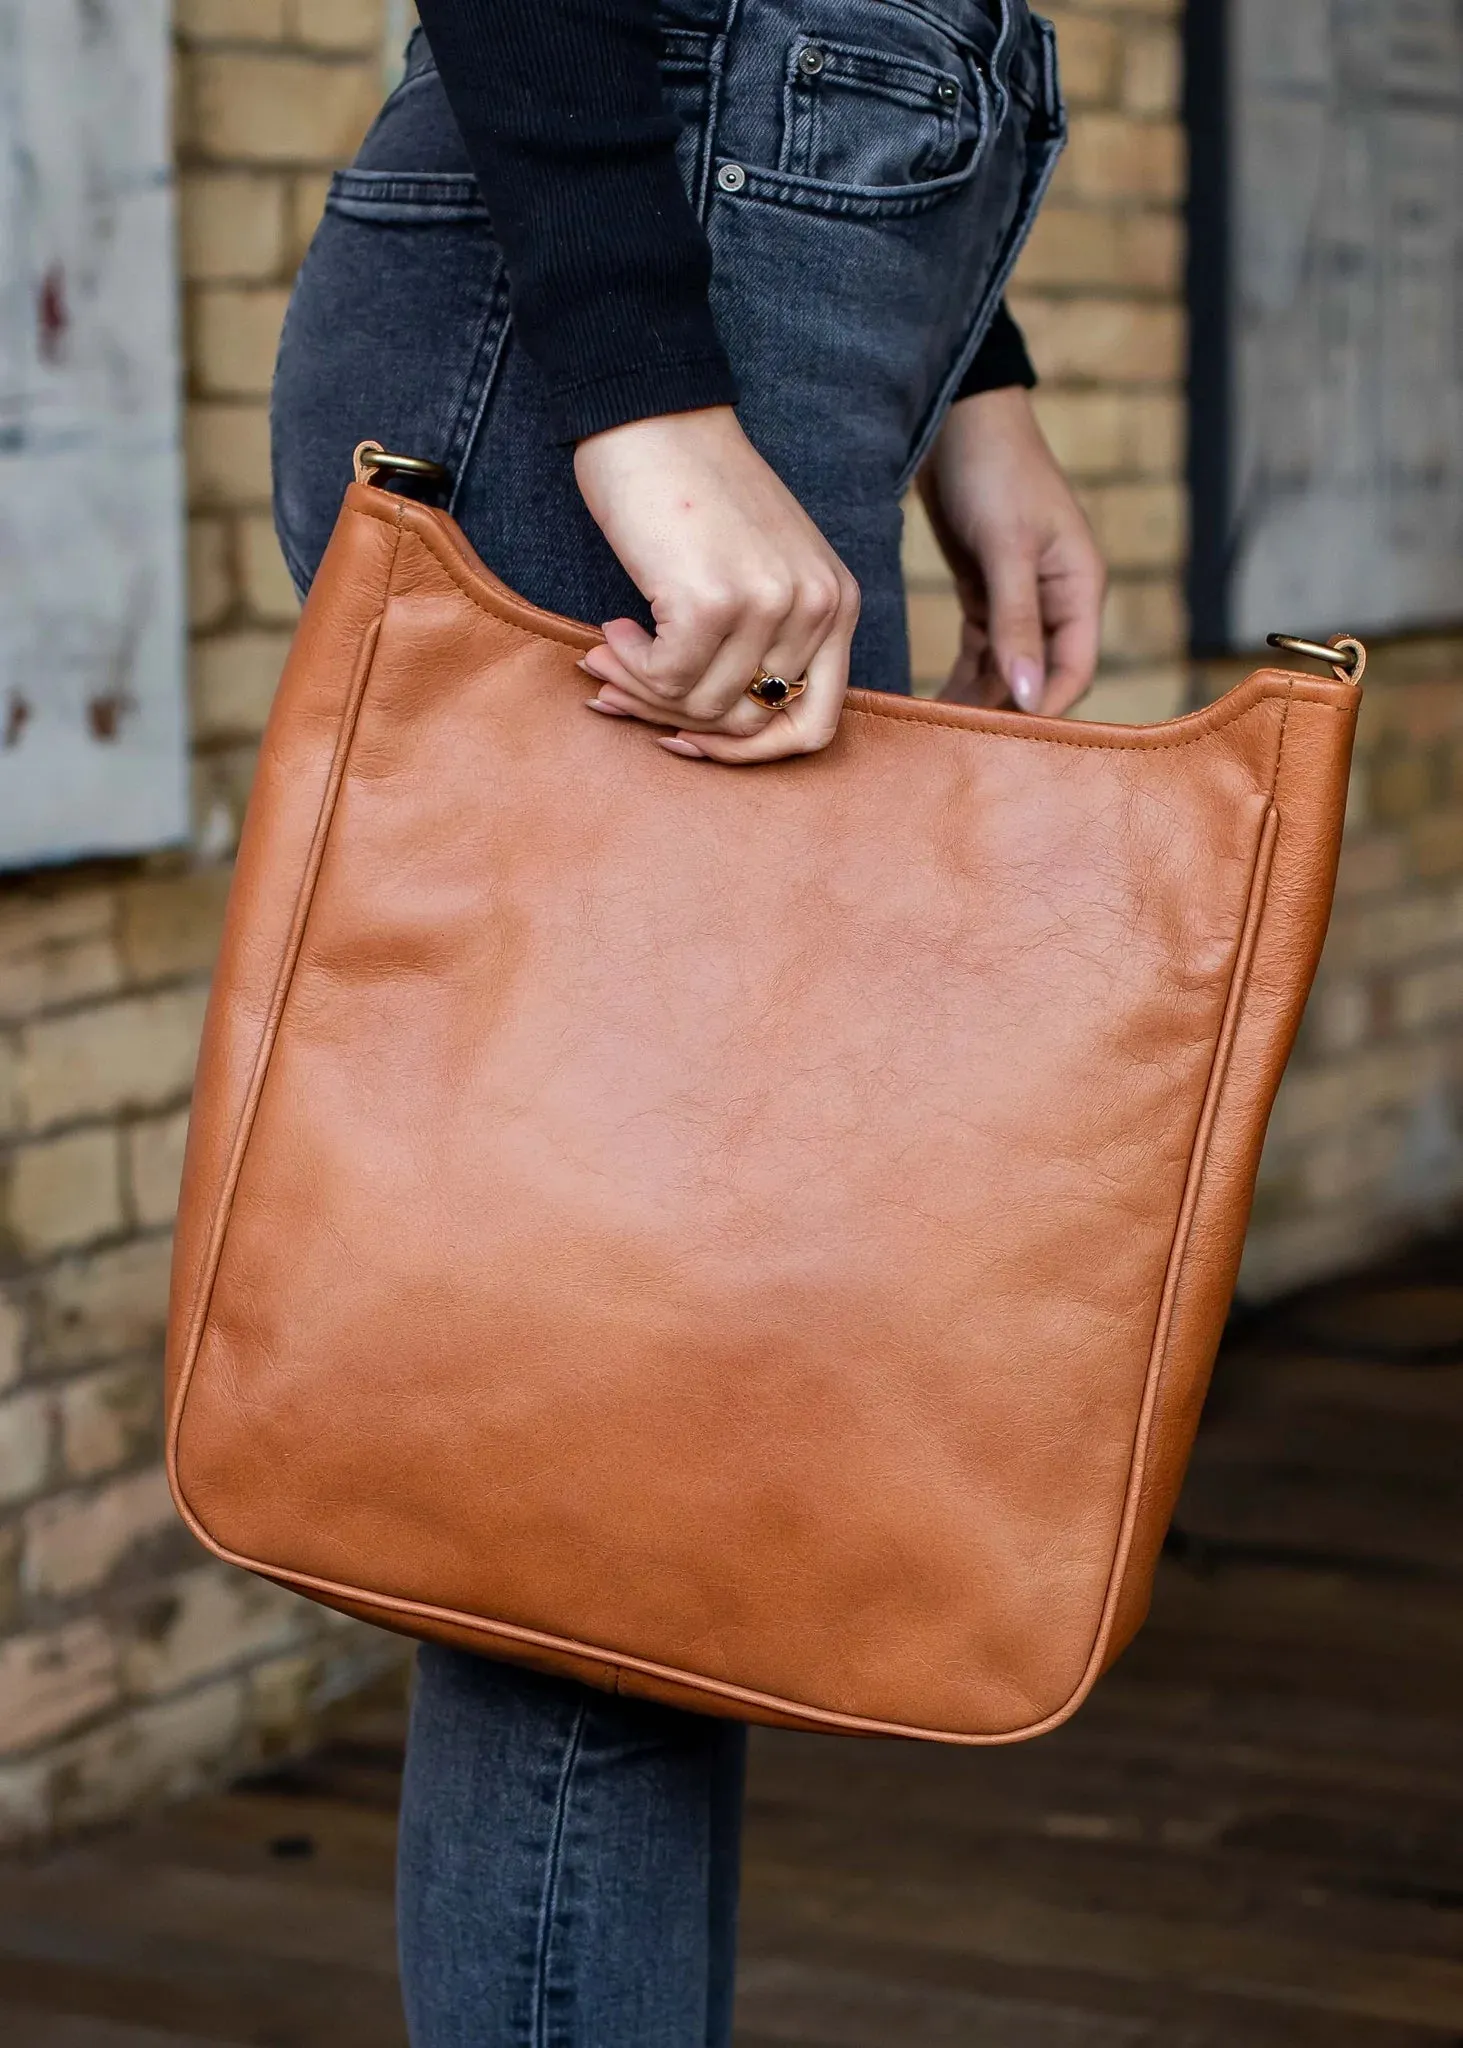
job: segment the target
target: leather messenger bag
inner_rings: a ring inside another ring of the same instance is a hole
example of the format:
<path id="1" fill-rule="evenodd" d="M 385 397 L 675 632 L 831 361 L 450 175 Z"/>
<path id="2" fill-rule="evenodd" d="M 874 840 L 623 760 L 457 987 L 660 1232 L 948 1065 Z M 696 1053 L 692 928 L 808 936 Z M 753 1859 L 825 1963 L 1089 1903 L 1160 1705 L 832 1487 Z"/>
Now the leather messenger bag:
<path id="1" fill-rule="evenodd" d="M 446 513 L 358 480 L 308 601 L 262 747 L 202 1049 L 177 1238 L 169 1354 L 171 1485 L 189 1527 L 220 1557 L 386 1627 L 713 1714 L 837 1731 L 989 1744 L 1041 1733 L 1070 1715 L 1141 1622 L 1234 1283 L 1264 1129 L 1328 921 L 1358 697 L 1342 641 L 1334 677 L 1263 671 L 1208 707 L 1154 728 L 1110 727 L 855 693 L 827 752 L 743 771 L 669 757 L 640 725 L 586 715 L 579 659 L 599 635 L 521 601 L 485 569 Z"/>

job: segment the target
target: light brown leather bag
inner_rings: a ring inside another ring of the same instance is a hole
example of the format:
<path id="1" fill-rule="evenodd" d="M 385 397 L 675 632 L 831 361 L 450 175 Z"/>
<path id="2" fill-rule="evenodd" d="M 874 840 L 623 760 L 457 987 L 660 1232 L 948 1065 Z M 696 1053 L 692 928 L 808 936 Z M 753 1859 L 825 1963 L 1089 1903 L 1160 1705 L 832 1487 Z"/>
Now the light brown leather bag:
<path id="1" fill-rule="evenodd" d="M 484 569 L 447 515 L 357 483 L 308 603 L 262 749 L 202 1051 L 177 1242 L 170 1350 L 170 1478 L 187 1523 L 219 1556 L 385 1626 L 719 1715 L 977 1744 L 1038 1734 L 1070 1714 L 1141 1621 L 1236 1273 L 1262 1135 L 1327 925 L 1359 691 L 1345 681 L 1263 672 L 1208 708 L 1154 729 L 1111 728 L 855 693 L 827 753 L 745 771 L 673 759 L 639 726 L 586 715 L 577 660 L 598 634 L 522 603 Z"/>

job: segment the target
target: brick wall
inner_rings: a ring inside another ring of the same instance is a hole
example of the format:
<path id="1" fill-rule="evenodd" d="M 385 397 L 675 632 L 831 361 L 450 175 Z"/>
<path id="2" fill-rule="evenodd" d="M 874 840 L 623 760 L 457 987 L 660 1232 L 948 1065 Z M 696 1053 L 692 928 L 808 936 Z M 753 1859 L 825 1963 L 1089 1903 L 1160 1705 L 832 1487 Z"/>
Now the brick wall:
<path id="1" fill-rule="evenodd" d="M 380 96 L 381 0 L 177 0 L 181 239 L 186 288 L 197 854 L 0 881 L 0 1838 L 97 1819 L 302 1740 L 321 1701 L 394 1653 L 390 1642 L 201 1559 L 172 1517 L 158 1461 L 158 1369 L 168 1245 L 194 1043 L 252 757 L 296 608 L 269 527 L 265 391 L 288 283 L 319 211 L 328 168 L 351 150 Z M 1441 642 L 1380 651 L 1363 728 L 1363 756 L 1335 932 L 1266 1160 L 1248 1281 L 1261 1291 L 1361 1257 L 1380 1239 L 1463 1192 L 1463 657 Z M 1181 151 L 1175 0 L 1089 1 L 1058 11 L 1074 144 L 1021 271 L 1015 300 L 1044 374 L 1042 418 L 1080 486 L 1114 567 L 1104 672 L 1089 708 L 1101 717 L 1160 718 L 1228 677 L 1191 678 L 1183 654 Z M 954 604 L 925 527 L 913 520 L 908 548 L 916 666 L 933 688 L 955 642 Z"/>
<path id="2" fill-rule="evenodd" d="M 351 151 L 379 101 L 382 72 L 381 0 L 177 0 L 181 256 L 186 285 L 193 712 L 199 858 L 120 863 L 30 878 L 0 878 L 0 1839 L 94 1820 L 300 1741 L 322 1701 L 368 1673 L 392 1644 L 279 1591 L 205 1561 L 176 1522 L 159 1465 L 159 1361 L 172 1219 L 194 1052 L 234 841 L 257 742 L 296 608 L 270 529 L 266 392 L 288 283 L 320 210 L 328 168 Z"/>

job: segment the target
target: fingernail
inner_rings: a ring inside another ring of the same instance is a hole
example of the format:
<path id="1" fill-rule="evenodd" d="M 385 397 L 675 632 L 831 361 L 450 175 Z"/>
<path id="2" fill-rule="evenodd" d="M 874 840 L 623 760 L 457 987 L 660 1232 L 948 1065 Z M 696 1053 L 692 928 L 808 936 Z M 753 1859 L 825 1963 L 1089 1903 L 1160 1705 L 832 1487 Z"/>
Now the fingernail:
<path id="1" fill-rule="evenodd" d="M 632 716 L 632 714 L 597 697 L 585 701 L 586 707 L 606 716 L 618 718 L 626 718 Z"/>
<path id="2" fill-rule="evenodd" d="M 1012 662 L 1009 683 L 1012 696 L 1021 709 L 1029 713 L 1039 710 L 1044 690 L 1044 678 L 1040 667 L 1033 661 L 1023 658 Z"/>
<path id="3" fill-rule="evenodd" d="M 661 737 L 656 743 L 666 750 L 687 758 L 702 759 L 707 758 L 703 751 L 693 743 L 681 737 Z"/>

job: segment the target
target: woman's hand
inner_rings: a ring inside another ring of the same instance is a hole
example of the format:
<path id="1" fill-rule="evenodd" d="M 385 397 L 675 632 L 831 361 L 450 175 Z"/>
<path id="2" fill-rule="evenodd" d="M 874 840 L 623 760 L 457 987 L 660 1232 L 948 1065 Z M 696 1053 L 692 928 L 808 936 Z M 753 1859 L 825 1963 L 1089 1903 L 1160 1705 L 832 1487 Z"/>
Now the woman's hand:
<path id="1" fill-rule="evenodd" d="M 763 762 L 817 750 L 833 739 L 847 686 L 849 651 L 859 605 L 857 585 L 797 501 L 749 442 L 730 407 L 643 419 L 591 437 L 578 444 L 574 461 L 582 495 L 620 561 L 648 601 L 657 627 L 653 636 L 629 618 L 604 624 L 605 644 L 590 651 L 583 665 L 599 686 L 592 708 L 673 728 L 659 743 L 677 753 L 731 763 Z M 807 676 L 808 689 L 784 709 L 771 710 L 745 694 L 759 667 L 793 681 Z"/>
<path id="2" fill-rule="evenodd" d="M 964 614 L 961 648 L 943 698 L 992 707 L 1013 700 L 1022 710 L 1060 716 L 1089 689 L 1096 671 L 1106 570 L 1092 531 L 1038 425 L 1027 391 L 1012 387 L 972 397 L 953 406 L 920 477 L 920 490 L 941 547 L 954 572 Z"/>

